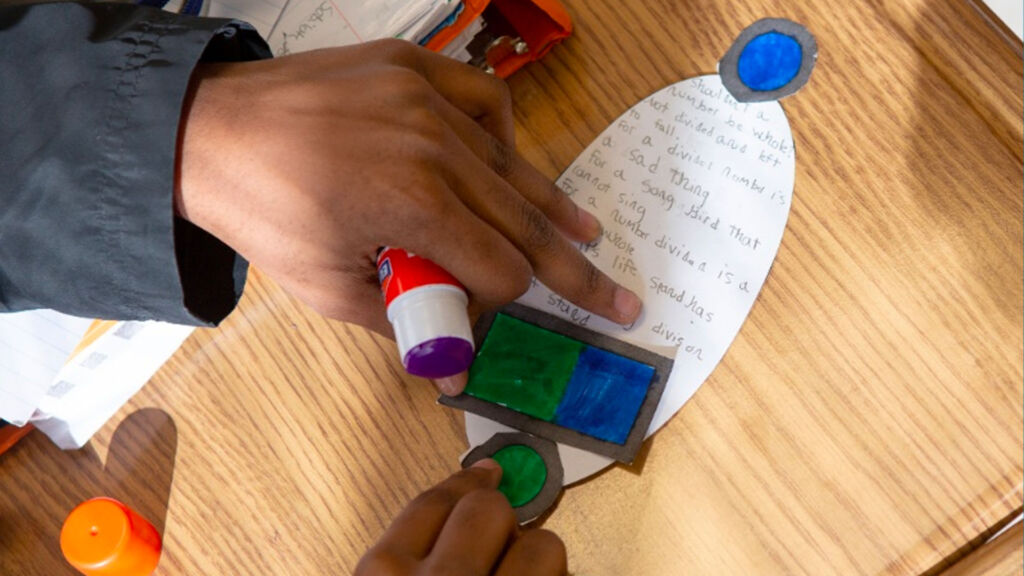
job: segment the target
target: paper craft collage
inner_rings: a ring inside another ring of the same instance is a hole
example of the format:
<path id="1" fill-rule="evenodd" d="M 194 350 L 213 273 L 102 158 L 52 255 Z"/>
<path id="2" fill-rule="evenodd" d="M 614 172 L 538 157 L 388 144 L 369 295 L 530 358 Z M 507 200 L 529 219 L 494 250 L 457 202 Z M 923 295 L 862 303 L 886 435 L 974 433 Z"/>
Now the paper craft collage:
<path id="1" fill-rule="evenodd" d="M 578 202 L 595 211 L 606 225 L 600 243 L 579 248 L 614 278 L 643 295 L 646 311 L 633 326 L 621 327 L 584 313 L 538 283 L 518 302 L 495 315 L 484 316 L 477 325 L 477 353 L 465 393 L 456 398 L 440 397 L 440 403 L 466 410 L 467 433 L 472 449 L 463 460 L 463 465 L 520 443 L 525 451 L 536 436 L 557 446 L 542 461 L 569 486 L 616 462 L 631 463 L 641 443 L 677 412 L 714 369 L 739 331 L 770 270 L 784 230 L 794 189 L 795 146 L 779 99 L 797 92 L 808 80 L 818 55 L 814 37 L 795 21 L 764 18 L 742 31 L 719 63 L 719 74 L 684 80 L 643 99 L 612 123 L 563 174 L 558 182 Z M 546 509 L 527 500 L 517 509 L 521 523 L 531 520 Z"/>
<path id="2" fill-rule="evenodd" d="M 440 403 L 467 411 L 466 425 L 474 459 L 481 457 L 480 446 L 533 454 L 532 464 L 506 473 L 508 482 L 541 466 L 562 484 L 575 483 L 616 461 L 631 464 L 642 442 L 678 411 L 717 365 L 742 325 L 770 269 L 783 234 L 794 188 L 795 148 L 779 99 L 793 94 L 808 81 L 818 54 L 813 35 L 790 20 L 762 19 L 743 30 L 719 62 L 719 73 L 685 80 L 662 89 L 629 109 L 606 129 L 559 178 L 558 183 L 577 202 L 595 212 L 606 224 L 600 242 L 578 248 L 617 280 L 642 295 L 646 305 L 642 319 L 624 328 L 584 313 L 537 282 L 518 303 L 482 318 L 475 329 L 477 353 L 465 393 L 453 399 L 442 395 Z M 246 17 L 264 30 L 277 54 L 391 36 L 425 44 L 457 23 L 460 12 L 482 12 L 482 6 L 442 0 L 374 4 L 336 0 L 291 0 L 238 6 L 227 1 L 183 4 L 179 10 Z M 95 411 L 65 415 L 59 407 L 43 412 L 38 424 L 61 446 L 80 446 L 144 381 L 191 331 L 187 328 L 149 326 L 158 353 L 126 390 L 96 403 Z M 508 493 L 525 522 L 546 510 L 529 498 Z M 44 375 L 34 394 L 56 389 Z M 33 407 L 19 416 L 23 424 Z"/>

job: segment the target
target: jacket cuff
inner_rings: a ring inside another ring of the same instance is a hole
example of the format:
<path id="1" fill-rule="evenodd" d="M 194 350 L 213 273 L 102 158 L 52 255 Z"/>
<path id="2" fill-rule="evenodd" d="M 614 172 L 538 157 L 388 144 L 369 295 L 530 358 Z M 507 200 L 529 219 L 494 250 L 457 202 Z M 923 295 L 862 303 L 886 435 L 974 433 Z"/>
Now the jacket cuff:
<path id="1" fill-rule="evenodd" d="M 207 325 L 216 325 L 233 310 L 241 296 L 246 279 L 248 264 L 243 257 L 211 234 L 181 218 L 174 217 L 175 256 L 185 310 L 198 322 Z M 249 24 L 235 20 L 207 20 L 203 22 L 221 24 L 213 32 L 198 62 L 224 62 L 271 58 L 272 54 L 266 44 Z M 182 106 L 179 106 L 179 124 Z M 185 102 L 182 95 L 181 105 Z"/>
<path id="2" fill-rule="evenodd" d="M 268 48 L 252 27 L 239 21 L 190 17 L 128 4 L 81 4 L 59 3 L 0 9 L 0 45 L 6 56 L 0 61 L 0 77 L 7 79 L 0 100 L 8 112 L 0 129 L 6 152 L 0 159 L 0 198 L 6 202 L 0 214 L 0 311 L 46 307 L 79 316 L 118 319 L 153 319 L 186 324 L 215 325 L 233 309 L 244 286 L 246 263 L 223 243 L 188 223 L 175 218 L 172 204 L 180 115 L 192 72 L 201 59 L 227 61 L 272 57 Z"/>

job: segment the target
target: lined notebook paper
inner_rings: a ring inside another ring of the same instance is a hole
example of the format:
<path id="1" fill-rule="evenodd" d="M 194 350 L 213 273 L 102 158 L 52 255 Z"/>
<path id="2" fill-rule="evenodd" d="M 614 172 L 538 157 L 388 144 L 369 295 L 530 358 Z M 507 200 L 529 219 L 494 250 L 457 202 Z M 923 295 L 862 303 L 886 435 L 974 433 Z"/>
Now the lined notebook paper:
<path id="1" fill-rule="evenodd" d="M 20 426 L 30 421 L 64 449 L 81 447 L 133 394 L 139 390 L 181 345 L 195 327 L 156 322 L 109 322 L 78 318 L 47 310 L 0 314 L 0 418 Z"/>
<path id="2" fill-rule="evenodd" d="M 29 419 L 53 382 L 54 378 L 86 332 L 92 320 L 74 317 L 47 310 L 0 314 L 0 418 L 19 426 L 24 425 Z"/>

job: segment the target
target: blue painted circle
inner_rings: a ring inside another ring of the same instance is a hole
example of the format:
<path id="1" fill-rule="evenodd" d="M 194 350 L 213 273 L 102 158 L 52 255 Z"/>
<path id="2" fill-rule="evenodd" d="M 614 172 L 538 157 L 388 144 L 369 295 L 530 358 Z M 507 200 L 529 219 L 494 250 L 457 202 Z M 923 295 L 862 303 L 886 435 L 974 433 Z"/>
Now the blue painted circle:
<path id="1" fill-rule="evenodd" d="M 740 80 L 753 91 L 770 91 L 778 89 L 789 83 L 799 72 L 802 59 L 802 49 L 800 43 L 790 36 L 776 32 L 767 32 L 752 39 L 743 49 L 738 59 L 737 70 Z"/>

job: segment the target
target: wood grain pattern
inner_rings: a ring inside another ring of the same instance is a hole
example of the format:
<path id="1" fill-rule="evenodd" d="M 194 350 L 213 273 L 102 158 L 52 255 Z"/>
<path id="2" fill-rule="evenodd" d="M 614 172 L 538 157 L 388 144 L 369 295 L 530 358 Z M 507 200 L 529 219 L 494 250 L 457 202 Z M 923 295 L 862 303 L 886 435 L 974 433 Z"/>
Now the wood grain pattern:
<path id="1" fill-rule="evenodd" d="M 962 556 L 998 523 L 1022 508 L 1022 329 L 1022 68 L 1020 58 L 968 3 L 901 2 L 651 1 L 569 0 L 577 31 L 570 40 L 511 80 L 521 153 L 553 178 L 606 126 L 641 97 L 681 79 L 709 72 L 742 28 L 762 16 L 786 17 L 804 23 L 819 39 L 820 60 L 807 88 L 784 102 L 798 150 L 796 186 L 791 217 L 773 270 L 738 339 L 698 394 L 647 446 L 636 469 L 618 466 L 566 491 L 545 524 L 565 539 L 573 572 L 587 576 L 705 574 L 919 574 L 941 570 Z M 254 270 L 241 306 L 219 329 L 199 331 L 83 452 L 62 454 L 35 433 L 0 460 L 0 574 L 71 574 L 55 548 L 62 518 L 79 500 L 98 493 L 119 496 L 157 520 L 166 538 L 160 574 L 346 574 L 408 499 L 454 470 L 465 443 L 460 415 L 436 405 L 428 383 L 403 375 L 392 344 L 358 328 L 320 318 Z"/>
<path id="2" fill-rule="evenodd" d="M 1018 576 L 1024 573 L 1024 547 L 1021 542 L 1024 537 L 1024 525 L 1018 523 L 994 540 L 980 547 L 942 573 L 942 576 Z"/>

